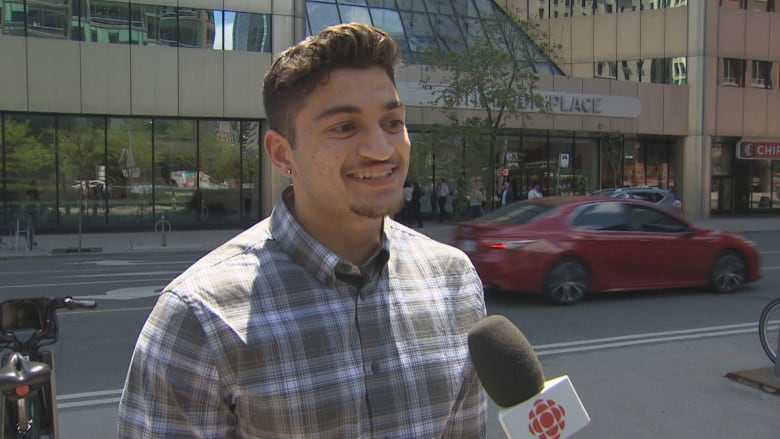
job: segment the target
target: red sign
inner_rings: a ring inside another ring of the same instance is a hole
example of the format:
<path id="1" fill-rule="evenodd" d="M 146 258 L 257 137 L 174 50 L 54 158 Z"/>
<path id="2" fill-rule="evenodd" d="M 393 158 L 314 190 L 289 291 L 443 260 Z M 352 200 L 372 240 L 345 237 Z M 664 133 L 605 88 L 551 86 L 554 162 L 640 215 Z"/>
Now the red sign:
<path id="1" fill-rule="evenodd" d="M 755 141 L 740 141 L 737 145 L 736 154 L 737 158 L 742 159 L 780 159 L 780 142 Z"/>
<path id="2" fill-rule="evenodd" d="M 509 174 L 509 169 L 505 168 L 498 168 L 497 171 L 497 175 L 504 176 L 508 176 Z"/>

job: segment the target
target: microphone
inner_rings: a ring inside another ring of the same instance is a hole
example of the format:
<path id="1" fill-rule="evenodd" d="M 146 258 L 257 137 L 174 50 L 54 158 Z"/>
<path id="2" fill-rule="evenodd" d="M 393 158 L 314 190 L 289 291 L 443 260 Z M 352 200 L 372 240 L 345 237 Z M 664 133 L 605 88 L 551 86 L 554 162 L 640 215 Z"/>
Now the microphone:
<path id="1" fill-rule="evenodd" d="M 472 363 L 483 386 L 490 397 L 500 408 L 499 421 L 509 439 L 564 439 L 570 437 L 589 423 L 590 417 L 581 402 L 568 376 L 562 376 L 545 382 L 541 365 L 530 344 L 520 330 L 506 317 L 499 315 L 492 315 L 476 323 L 468 332 L 468 345 Z"/>

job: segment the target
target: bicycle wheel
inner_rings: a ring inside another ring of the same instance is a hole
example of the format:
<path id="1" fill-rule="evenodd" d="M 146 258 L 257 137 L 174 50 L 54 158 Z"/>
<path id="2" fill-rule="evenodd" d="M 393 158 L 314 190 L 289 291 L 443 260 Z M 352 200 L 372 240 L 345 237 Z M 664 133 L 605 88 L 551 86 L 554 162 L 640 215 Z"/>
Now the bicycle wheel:
<path id="1" fill-rule="evenodd" d="M 780 339 L 780 298 L 773 300 L 766 305 L 761 314 L 759 321 L 759 337 L 763 349 L 772 362 L 775 363 L 777 358 L 777 350 Z"/>

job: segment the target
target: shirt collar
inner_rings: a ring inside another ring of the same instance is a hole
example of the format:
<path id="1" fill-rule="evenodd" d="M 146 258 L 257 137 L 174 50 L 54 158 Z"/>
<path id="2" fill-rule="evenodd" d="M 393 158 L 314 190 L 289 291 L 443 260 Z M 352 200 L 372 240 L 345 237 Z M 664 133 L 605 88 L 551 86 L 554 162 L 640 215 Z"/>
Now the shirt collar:
<path id="1" fill-rule="evenodd" d="M 377 250 L 361 268 L 337 255 L 325 247 L 308 234 L 297 222 L 287 206 L 294 201 L 294 187 L 290 186 L 283 191 L 282 195 L 276 203 L 271 214 L 269 227 L 272 235 L 282 249 L 291 259 L 314 277 L 327 286 L 334 287 L 336 280 L 345 281 L 345 277 L 352 279 L 351 284 L 359 283 L 363 285 L 383 273 L 389 257 L 388 220 L 384 218 L 380 245 Z"/>

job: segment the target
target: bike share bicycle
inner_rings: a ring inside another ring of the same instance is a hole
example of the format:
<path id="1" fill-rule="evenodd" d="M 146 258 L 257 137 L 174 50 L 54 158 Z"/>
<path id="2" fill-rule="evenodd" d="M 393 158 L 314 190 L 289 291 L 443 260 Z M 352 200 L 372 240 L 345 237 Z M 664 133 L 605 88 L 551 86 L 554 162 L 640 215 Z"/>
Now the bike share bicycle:
<path id="1" fill-rule="evenodd" d="M 0 439 L 37 439 L 42 438 L 59 439 L 56 405 L 55 371 L 53 353 L 40 348 L 56 343 L 58 339 L 57 311 L 61 309 L 92 309 L 96 307 L 95 300 L 78 300 L 71 297 L 52 298 L 12 299 L 0 303 L 0 350 L 3 354 L 0 370 Z"/>
<path id="2" fill-rule="evenodd" d="M 780 347 L 780 298 L 776 298 L 768 303 L 764 308 L 759 319 L 759 337 L 763 349 L 772 362 L 777 365 L 777 352 Z M 779 375 L 780 373 L 780 368 L 776 367 Z"/>

